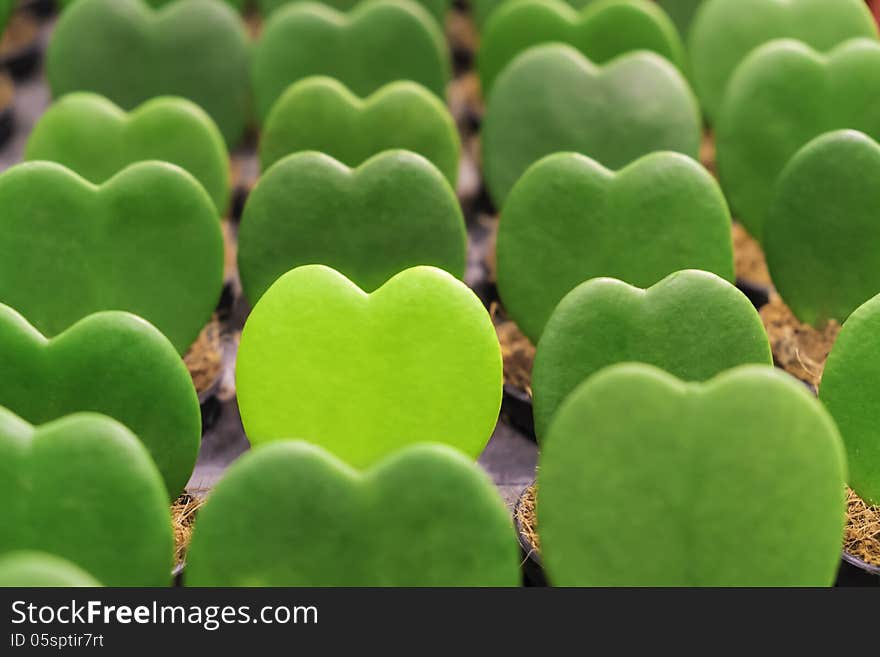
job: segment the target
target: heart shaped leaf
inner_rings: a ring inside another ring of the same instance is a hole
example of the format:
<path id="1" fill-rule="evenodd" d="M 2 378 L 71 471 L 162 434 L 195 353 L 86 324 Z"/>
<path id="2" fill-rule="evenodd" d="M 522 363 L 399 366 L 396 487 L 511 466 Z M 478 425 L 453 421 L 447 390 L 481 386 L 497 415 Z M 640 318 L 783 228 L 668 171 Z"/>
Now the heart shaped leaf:
<path id="1" fill-rule="evenodd" d="M 478 63 L 483 92 L 490 90 L 499 73 L 518 55 L 530 47 L 543 43 L 554 42 L 568 43 L 576 48 L 595 64 L 602 64 L 620 55 L 637 50 L 646 50 L 656 52 L 670 61 L 680 69 L 684 69 L 685 55 L 684 48 L 674 24 L 656 3 L 645 0 L 605 0 L 588 4 L 580 12 L 561 0 L 518 0 L 506 3 L 493 13 L 481 36 Z"/>
<path id="2" fill-rule="evenodd" d="M 701 123 L 698 108 L 686 81 L 674 66 L 655 53 L 639 52 L 621 56 L 599 69 L 572 47 L 559 43 L 532 47 L 516 58 L 497 79 L 489 98 L 483 123 L 482 148 L 485 179 L 492 197 L 498 207 L 503 204 L 512 186 L 531 164 L 546 155 L 562 151 L 580 152 L 613 169 L 621 168 L 649 152 L 667 150 L 681 152 L 696 158 L 701 141 Z"/>
<path id="3" fill-rule="evenodd" d="M 113 417 L 135 431 L 150 453 L 164 479 L 169 492 L 174 496 L 183 489 L 193 469 L 200 443 L 201 419 L 198 400 L 188 371 L 168 340 L 147 322 L 127 313 L 105 312 L 89 316 L 52 340 L 47 340 L 11 307 L 0 306 L 0 404 L 32 423 L 43 424 L 79 411 L 93 411 Z"/>
<path id="4" fill-rule="evenodd" d="M 68 560 L 108 586 L 160 586 L 168 584 L 172 565 L 173 540 L 166 492 L 159 473 L 140 441 L 124 426 L 109 418 L 94 414 L 78 414 L 35 428 L 4 409 L 0 409 L 0 524 L 4 529 L 0 534 L 0 553 L 23 550 L 45 551 Z"/>
<path id="5" fill-rule="evenodd" d="M 100 583 L 80 568 L 66 560 L 56 556 L 38 552 L 24 551 L 17 551 L 0 556 L 0 588 L 44 588 L 101 587 Z"/>
<path id="6" fill-rule="evenodd" d="M 880 145 L 862 132 L 838 131 L 821 136 L 809 143 L 793 157 L 780 176 L 764 231 L 764 246 L 769 270 L 778 292 L 800 321 L 818 326 L 832 318 L 842 322 L 859 306 L 880 291 L 880 188 L 875 182 L 880 179 Z"/>
<path id="7" fill-rule="evenodd" d="M 178 0 L 142 0 L 152 7 L 162 7 Z M 243 9 L 247 0 L 222 0 L 222 1 L 239 10 L 239 11 Z M 61 0 L 62 9 L 82 0 Z M 261 0 L 264 2 L 270 3 L 272 0 Z M 280 3 L 286 0 L 278 0 Z"/>
<path id="8" fill-rule="evenodd" d="M 243 132 L 250 112 L 249 66 L 249 45 L 246 31 L 239 15 L 225 3 L 214 0 L 191 0 L 171 3 L 156 11 L 141 0 L 79 0 L 63 13 L 54 30 L 46 56 L 46 72 L 54 96 L 58 97 L 74 91 L 92 91 L 105 96 L 128 111 L 153 97 L 168 95 L 186 97 L 202 107 L 216 122 L 228 145 L 236 145 Z"/>
<path id="9" fill-rule="evenodd" d="M 453 187 L 457 183 L 461 147 L 458 132 L 454 121 L 443 102 L 422 86 L 412 82 L 400 81 L 386 85 L 364 100 L 352 94 L 344 85 L 330 78 L 317 76 L 292 84 L 274 106 L 264 125 L 260 143 L 260 157 L 264 170 L 291 153 L 312 150 L 322 152 L 351 167 L 357 167 L 371 157 L 385 150 L 404 149 L 423 155 L 441 170 Z"/>
<path id="10" fill-rule="evenodd" d="M 402 271 L 369 296 L 337 271 L 320 265 L 300 267 L 282 276 L 261 298 L 248 319 L 242 335 L 237 364 L 238 401 L 246 433 L 253 446 L 293 436 L 316 443 L 355 467 L 364 467 L 413 442 L 437 442 L 450 444 L 476 459 L 485 446 L 497 420 L 502 394 L 502 372 L 500 348 L 490 317 L 473 292 L 447 272 L 431 267 L 418 267 Z"/>
<path id="11" fill-rule="evenodd" d="M 209 116 L 195 104 L 182 98 L 157 98 L 147 102 L 128 114 L 106 98 L 90 93 L 74 93 L 59 99 L 42 115 L 29 136 L 25 152 L 25 160 L 44 160 L 60 163 L 95 184 L 104 183 L 128 165 L 147 160 L 166 161 L 184 168 L 199 181 L 214 201 L 218 213 L 225 212 L 230 196 L 229 156 L 221 134 Z"/>
<path id="12" fill-rule="evenodd" d="M 684 380 L 704 381 L 727 369 L 746 363 L 772 364 L 770 346 L 759 316 L 747 298 L 731 284 L 708 272 L 692 270 L 673 273 L 645 291 L 614 279 L 600 278 L 582 283 L 562 300 L 547 323 L 537 348 L 532 379 L 537 436 L 543 440 L 552 419 L 563 400 L 587 377 L 607 366 L 623 362 L 641 362 L 657 366 Z"/>
<path id="13" fill-rule="evenodd" d="M 877 27 L 864 0 L 725 0 L 709 0 L 696 16 L 690 30 L 688 48 L 692 65 L 692 78 L 703 109 L 710 120 L 716 120 L 728 83 L 738 66 L 754 48 L 775 39 L 788 38 L 799 40 L 818 50 L 826 51 L 851 38 L 862 37 L 877 39 Z"/>
<path id="14" fill-rule="evenodd" d="M 605 369 L 577 388 L 561 407 L 551 426 L 540 457 L 537 509 L 543 561 L 551 583 L 562 586 L 829 586 L 834 580 L 839 562 L 845 514 L 845 457 L 837 429 L 826 411 L 799 382 L 770 367 L 746 366 L 728 372 L 705 384 L 685 384 L 666 373 L 646 365 L 626 364 Z"/>
<path id="15" fill-rule="evenodd" d="M 335 268 L 365 291 L 372 292 L 397 273 L 417 265 L 435 265 L 460 278 L 464 275 L 466 260 L 466 235 L 464 219 L 454 192 L 438 170 L 421 156 L 404 151 L 387 151 L 370 159 L 354 171 L 328 156 L 313 152 L 294 154 L 275 165 L 263 176 L 249 196 L 240 227 L 238 259 L 243 286 L 249 299 L 254 304 L 281 275 L 298 266 L 319 263 Z"/>
<path id="16" fill-rule="evenodd" d="M 149 162 L 132 165 L 97 188 L 69 170 L 55 163 L 35 162 L 12 167 L 0 176 L 0 301 L 17 309 L 46 336 L 55 336 L 85 316 L 101 310 L 126 310 L 143 317 L 158 327 L 182 354 L 189 348 L 211 316 L 222 291 L 224 260 L 223 236 L 214 205 L 200 184 L 181 168 L 165 163 Z"/>
<path id="17" fill-rule="evenodd" d="M 640 287 L 647 287 L 676 271 L 689 268 L 711 271 L 728 280 L 734 281 L 730 218 L 723 195 L 714 179 L 700 164 L 684 155 L 666 152 L 647 155 L 616 173 L 579 154 L 563 153 L 548 156 L 530 167 L 514 186 L 503 208 L 497 242 L 497 285 L 506 310 L 526 335 L 536 342 L 556 305 L 569 291 L 585 280 L 602 276 L 617 278 Z"/>
<path id="18" fill-rule="evenodd" d="M 851 314 L 844 324 L 829 355 L 823 371 L 819 395 L 833 416 L 843 436 L 849 463 L 849 485 L 866 501 L 875 505 L 880 504 L 880 408 L 877 403 L 878 379 L 880 372 L 880 356 L 877 349 L 877 337 L 880 333 L 880 296 L 874 296 Z"/>
<path id="19" fill-rule="evenodd" d="M 445 17 L 451 3 L 449 0 L 417 0 L 419 4 L 423 6 L 437 20 L 440 25 L 444 24 Z M 257 0 L 257 3 L 263 15 L 267 16 L 271 13 L 284 6 L 302 0 Z M 359 0 L 321 0 L 322 3 L 330 6 L 342 11 L 347 11 L 355 7 L 359 4 Z"/>
<path id="20" fill-rule="evenodd" d="M 443 35 L 435 21 L 423 7 L 408 0 L 377 0 L 357 5 L 349 14 L 342 14 L 323 4 L 311 2 L 296 2 L 272 14 L 255 49 L 252 68 L 252 76 L 258 116 L 262 120 L 291 83 L 312 75 L 326 75 L 337 79 L 358 95 L 366 96 L 388 83 L 398 80 L 410 80 L 421 84 L 443 98 L 450 71 L 447 49 Z"/>
<path id="21" fill-rule="evenodd" d="M 718 168 L 722 183 L 736 215 L 754 237 L 761 239 L 766 216 L 772 201 L 773 187 L 785 165 L 798 150 L 812 139 L 828 131 L 847 128 L 857 129 L 880 139 L 880 113 L 877 109 L 880 92 L 880 43 L 865 39 L 847 41 L 826 56 L 797 41 L 776 41 L 759 48 L 744 61 L 730 83 L 717 125 L 716 138 Z"/>
<path id="22" fill-rule="evenodd" d="M 318 448 L 301 442 L 283 441 L 243 456 L 220 482 L 199 516 L 188 555 L 187 584 L 197 586 L 478 586 L 485 587 L 519 585 L 519 556 L 508 513 L 494 486 L 478 466 L 454 450 L 438 445 L 417 445 L 390 456 L 362 474 Z"/>

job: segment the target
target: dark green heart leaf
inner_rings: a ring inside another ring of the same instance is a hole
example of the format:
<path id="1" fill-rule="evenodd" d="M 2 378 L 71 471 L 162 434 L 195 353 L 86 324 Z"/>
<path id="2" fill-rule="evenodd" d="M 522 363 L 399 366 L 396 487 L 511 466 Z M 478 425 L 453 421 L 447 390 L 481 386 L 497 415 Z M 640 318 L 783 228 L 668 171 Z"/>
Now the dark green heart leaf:
<path id="1" fill-rule="evenodd" d="M 680 69 L 684 68 L 685 52 L 676 28 L 667 15 L 653 2 L 646 0 L 605 0 L 588 4 L 583 10 L 578 11 L 562 0 L 518 0 L 506 3 L 493 13 L 481 36 L 478 63 L 484 94 L 490 90 L 499 73 L 519 54 L 531 47 L 542 43 L 555 42 L 567 43 L 575 47 L 594 63 L 602 64 L 618 56 L 637 50 L 653 51 L 668 59 Z"/>
<path id="2" fill-rule="evenodd" d="M 875 296 L 853 312 L 845 322 L 829 355 L 823 372 L 819 394 L 838 424 L 847 450 L 849 465 L 849 484 L 862 498 L 872 504 L 880 505 L 880 406 L 878 402 L 878 374 L 880 370 L 880 355 L 877 348 L 877 337 L 880 333 L 880 296 Z"/>
<path id="3" fill-rule="evenodd" d="M 249 196 L 240 227 L 238 259 L 244 290 L 252 303 L 256 303 L 267 289 L 282 275 L 298 266 L 319 263 L 335 268 L 365 291 L 373 292 L 398 272 L 419 265 L 433 265 L 446 270 L 459 278 L 463 277 L 466 261 L 466 235 L 464 219 L 454 192 L 438 170 L 422 157 L 405 151 L 387 151 L 372 158 L 354 171 L 322 153 L 309 152 L 295 154 L 274 165 L 262 178 Z"/>
<path id="4" fill-rule="evenodd" d="M 199 515 L 188 556 L 187 585 L 198 586 L 514 586 L 519 584 L 519 556 L 508 513 L 493 484 L 477 466 L 455 450 L 437 445 L 417 445 L 392 455 L 361 475 L 320 449 L 304 443 L 287 441 L 261 448 L 241 458 L 224 477 Z"/>
<path id="5" fill-rule="evenodd" d="M 497 79 L 488 101 L 483 127 L 482 153 L 486 183 L 496 204 L 501 207 L 514 183 L 532 163 L 544 156 L 561 151 L 580 152 L 613 169 L 620 168 L 646 154 L 660 150 L 678 151 L 697 158 L 701 139 L 701 124 L 698 108 L 684 78 L 668 61 L 653 53 L 639 52 L 620 57 L 599 69 L 574 48 L 559 43 L 534 47 L 518 56 Z"/>
<path id="6" fill-rule="evenodd" d="M 384 150 L 405 149 L 424 156 L 440 169 L 454 187 L 457 181 L 461 146 L 456 125 L 443 102 L 422 86 L 412 82 L 400 81 L 386 85 L 365 99 L 355 96 L 343 85 L 332 78 L 312 77 L 291 85 L 274 106 L 264 125 L 260 142 L 260 155 L 263 169 L 267 169 L 277 161 L 292 153 L 311 150 L 327 154 L 350 167 L 356 167 Z"/>
<path id="7" fill-rule="evenodd" d="M 433 17 L 437 20 L 440 25 L 444 24 L 445 16 L 450 4 L 450 0 L 415 0 L 429 11 Z M 271 13 L 284 6 L 302 0 L 256 0 L 264 16 L 268 16 Z M 359 0 L 321 0 L 322 3 L 343 11 L 347 11 L 353 8 L 359 4 Z"/>
<path id="8" fill-rule="evenodd" d="M 126 313 L 108 312 L 91 315 L 49 342 L 12 309 L 0 304 L 0 404 L 32 423 L 43 424 L 76 412 L 93 411 L 113 417 L 135 431 L 154 459 L 170 493 L 175 496 L 186 484 L 194 466 L 200 442 L 201 420 L 198 400 L 188 371 L 168 340 L 147 322 Z"/>
<path id="9" fill-rule="evenodd" d="M 542 441 L 559 404 L 587 377 L 607 366 L 623 362 L 642 362 L 657 366 L 686 381 L 704 381 L 727 369 L 746 363 L 772 364 L 768 339 L 758 314 L 745 296 L 731 284 L 708 272 L 691 270 L 674 273 L 647 290 L 633 287 L 615 279 L 603 278 L 587 281 L 570 292 L 560 303 L 547 323 L 537 348 L 532 379 L 536 430 Z"/>
<path id="10" fill-rule="evenodd" d="M 252 446 L 295 436 L 322 446 L 355 467 L 365 467 L 414 442 L 448 443 L 475 458 L 483 451 L 497 421 L 502 391 L 501 349 L 489 315 L 473 292 L 447 272 L 431 267 L 417 267 L 402 271 L 369 296 L 337 271 L 318 265 L 300 267 L 282 276 L 261 298 L 247 320 L 241 339 L 236 372 L 238 400 L 244 426 Z"/>
<path id="11" fill-rule="evenodd" d="M 605 369 L 577 388 L 560 409 L 543 444 L 539 467 L 537 508 L 543 560 L 550 580 L 560 586 L 827 586 L 833 583 L 839 563 L 845 515 L 845 457 L 837 429 L 826 411 L 799 382 L 770 367 L 743 366 L 704 384 L 688 384 L 647 365 L 626 364 Z"/>
<path id="12" fill-rule="evenodd" d="M 716 120 L 729 81 L 737 67 L 753 49 L 774 39 L 787 38 L 797 39 L 820 51 L 826 51 L 851 38 L 862 37 L 877 39 L 877 27 L 864 0 L 722 0 L 708 0 L 697 15 L 691 27 L 688 44 L 694 84 L 704 111 L 711 120 Z"/>
<path id="13" fill-rule="evenodd" d="M 25 152 L 25 160 L 45 160 L 60 163 L 95 184 L 102 184 L 130 164 L 147 160 L 159 160 L 178 165 L 193 175 L 211 196 L 219 213 L 225 212 L 230 196 L 229 157 L 221 134 L 209 116 L 195 104 L 182 98 L 157 98 L 147 102 L 128 114 L 107 99 L 92 93 L 74 93 L 59 99 L 42 116 L 29 136 Z"/>
<path id="14" fill-rule="evenodd" d="M 764 248 L 771 277 L 782 298 L 801 321 L 819 326 L 830 318 L 843 322 L 852 311 L 880 291 L 880 186 L 874 183 L 880 179 L 880 145 L 862 132 L 838 131 L 821 136 L 809 143 L 793 157 L 780 176 L 764 231 Z"/>
<path id="15" fill-rule="evenodd" d="M 602 276 L 617 278 L 640 287 L 647 287 L 676 271 L 689 268 L 709 270 L 728 280 L 734 280 L 730 219 L 725 200 L 713 178 L 700 164 L 683 155 L 666 152 L 647 155 L 616 173 L 579 154 L 561 153 L 539 160 L 521 177 L 510 193 L 500 220 L 497 247 L 497 275 L 499 292 L 510 317 L 535 342 L 557 304 L 569 291 L 585 280 Z"/>
<path id="16" fill-rule="evenodd" d="M 826 56 L 799 42 L 789 40 L 772 42 L 752 53 L 743 63 L 730 83 L 717 125 L 716 139 L 718 168 L 722 183 L 737 217 L 757 239 L 762 239 L 764 222 L 772 200 L 774 185 L 785 165 L 798 150 L 813 138 L 834 129 L 853 128 L 880 139 L 880 113 L 877 100 L 880 96 L 880 43 L 865 39 L 856 39 L 839 46 Z"/>
<path id="17" fill-rule="evenodd" d="M 312 75 L 326 75 L 337 79 L 358 95 L 366 96 L 388 83 L 398 80 L 410 80 L 423 85 L 443 98 L 450 71 L 446 44 L 438 25 L 423 7 L 407 0 L 378 0 L 360 4 L 347 15 L 324 5 L 312 2 L 296 2 L 272 14 L 254 51 L 252 74 L 258 116 L 264 120 L 273 105 L 291 83 Z"/>
<path id="18" fill-rule="evenodd" d="M 102 310 L 127 310 L 147 319 L 166 334 L 181 354 L 187 350 L 211 317 L 223 285 L 224 251 L 223 238 L 215 207 L 200 184 L 182 169 L 165 163 L 149 162 L 132 165 L 97 188 L 62 166 L 44 161 L 13 166 L 0 177 L 0 301 L 14 307 L 47 336 L 57 335 L 83 317 Z"/>
<path id="19" fill-rule="evenodd" d="M 206 110 L 216 122 L 229 145 L 235 145 L 243 133 L 250 110 L 248 38 L 240 16 L 226 4 L 212 0 L 191 0 L 171 3 L 156 11 L 140 0 L 78 0 L 59 18 L 46 54 L 46 73 L 55 97 L 76 91 L 90 91 L 102 94 L 128 111 L 155 96 L 174 95 L 188 98 Z"/>
<path id="20" fill-rule="evenodd" d="M 168 584 L 172 565 L 173 540 L 166 492 L 160 476 L 143 445 L 127 428 L 107 417 L 94 414 L 73 415 L 36 428 L 0 408 L 0 524 L 4 529 L 0 534 L 0 553 L 21 550 L 43 551 L 67 559 L 108 586 L 163 586 Z"/>

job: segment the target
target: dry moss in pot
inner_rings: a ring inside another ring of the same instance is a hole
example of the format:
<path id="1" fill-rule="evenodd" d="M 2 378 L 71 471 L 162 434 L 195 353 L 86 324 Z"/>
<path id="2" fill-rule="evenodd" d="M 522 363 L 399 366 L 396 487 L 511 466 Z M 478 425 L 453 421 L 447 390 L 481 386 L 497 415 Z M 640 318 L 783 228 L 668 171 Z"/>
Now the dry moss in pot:
<path id="1" fill-rule="evenodd" d="M 830 415 L 799 382 L 769 366 L 743 366 L 703 383 L 685 383 L 660 370 L 640 363 L 609 367 L 586 380 L 563 403 L 549 428 L 539 461 L 537 496 L 541 555 L 550 583 L 559 586 L 826 586 L 833 584 L 839 564 L 844 522 L 846 460 L 840 436 Z"/>

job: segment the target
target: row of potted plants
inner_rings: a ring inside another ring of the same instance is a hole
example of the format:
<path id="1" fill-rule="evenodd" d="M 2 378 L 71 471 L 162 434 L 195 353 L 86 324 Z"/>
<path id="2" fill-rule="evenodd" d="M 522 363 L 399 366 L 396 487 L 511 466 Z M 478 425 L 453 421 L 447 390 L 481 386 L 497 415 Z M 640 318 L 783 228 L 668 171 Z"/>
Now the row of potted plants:
<path id="1" fill-rule="evenodd" d="M 517 56 L 494 83 L 485 121 L 486 182 L 502 207 L 498 248 L 499 290 L 508 310 L 538 344 L 532 387 L 542 456 L 538 501 L 550 580 L 559 584 L 828 584 L 832 579 L 842 532 L 845 480 L 868 501 L 876 500 L 876 452 L 869 407 L 871 305 L 864 306 L 846 323 L 822 393 L 842 433 L 815 399 L 771 369 L 770 346 L 755 309 L 733 285 L 730 215 L 719 187 L 693 159 L 700 144 L 699 111 L 679 70 L 655 54 L 622 55 L 600 70 L 571 46 L 543 45 Z M 244 329 L 237 370 L 240 410 L 255 452 L 234 466 L 198 518 L 187 570 L 188 583 L 209 585 L 458 584 L 515 584 L 517 565 L 510 524 L 500 499 L 473 462 L 448 449 L 410 446 L 415 440 L 435 440 L 477 457 L 491 433 L 501 400 L 502 354 L 488 312 L 463 283 L 464 222 L 441 159 L 456 145 L 440 108 L 422 155 L 386 150 L 392 126 L 410 139 L 407 123 L 381 107 L 388 91 L 361 105 L 345 97 L 337 82 L 312 78 L 290 88 L 277 107 L 276 128 L 294 151 L 304 149 L 297 135 L 283 134 L 288 117 L 339 116 L 317 137 L 341 155 L 279 151 L 247 201 L 239 236 L 239 266 L 253 310 Z M 112 346 L 129 343 L 131 326 L 152 337 L 131 358 L 156 364 L 140 385 L 160 385 L 182 374 L 180 358 L 209 319 L 223 283 L 221 192 L 210 193 L 201 181 L 220 181 L 224 154 L 216 130 L 164 129 L 165 113 L 148 108 L 127 118 L 103 98 L 70 95 L 71 117 L 115 117 L 109 137 L 92 137 L 73 119 L 38 126 L 32 146 L 52 154 L 69 138 L 95 149 L 102 164 L 91 184 L 62 166 L 34 162 L 0 175 L 5 289 L 0 296 L 28 319 L 9 309 L 6 357 L 17 375 L 8 401 L 3 433 L 19 486 L 56 485 L 100 443 L 107 454 L 80 475 L 113 500 L 121 453 L 138 469 L 128 498 L 144 516 L 119 536 L 144 545 L 134 556 L 112 544 L 110 525 L 89 517 L 115 562 L 103 565 L 83 556 L 84 540 L 72 541 L 70 551 L 42 536 L 47 526 L 64 521 L 53 506 L 24 502 L 13 508 L 23 525 L 2 550 L 36 549 L 65 557 L 103 584 L 119 583 L 120 559 L 140 558 L 137 583 L 162 584 L 169 578 L 168 541 L 153 520 L 180 488 L 193 458 L 182 422 L 151 442 L 133 410 L 165 417 L 135 401 Z M 853 275 L 812 289 L 794 280 L 814 321 L 867 300 L 860 261 L 844 262 L 849 246 L 866 237 L 874 201 L 852 182 L 872 167 L 880 148 L 867 134 L 823 133 L 793 156 L 773 188 L 769 222 L 785 236 L 802 213 L 811 214 L 822 241 L 803 235 L 809 259 L 822 247 Z M 647 536 L 663 533 L 656 561 L 628 567 Z M 199 148 L 209 155 L 195 172 L 141 158 L 181 159 Z M 173 392 L 167 413 L 192 421 L 192 383 L 186 394 Z M 137 457 L 131 432 L 106 418 L 78 416 L 44 424 L 79 411 L 98 411 L 125 422 L 147 448 Z M 351 106 L 360 111 L 366 138 L 346 151 Z M 19 382 L 41 378 L 67 388 L 57 396 L 29 393 Z M 784 515 L 784 523 L 755 522 L 766 499 Z M 160 146 L 166 136 L 193 132 L 193 148 Z M 749 550 L 734 549 L 726 538 L 755 527 Z M 251 546 L 257 531 L 274 559 L 254 561 Z M 92 314 L 109 307 L 134 311 L 163 331 L 125 314 Z M 292 524 L 280 526 L 268 499 L 281 503 Z M 629 360 L 660 366 L 667 375 L 645 366 L 604 369 Z M 786 272 L 785 259 L 774 259 L 767 240 L 771 270 Z M 186 116 L 204 126 L 211 120 L 178 104 Z M 41 555 L 15 554 L 15 564 L 40 562 Z M 372 222 L 343 222 L 361 209 Z M 142 156 L 138 140 L 164 152 Z M 411 88 L 412 102 L 422 102 L 431 93 Z M 82 385 L 105 362 L 108 374 Z M 117 407 L 104 398 L 109 387 L 120 396 Z M 644 83 L 657 103 L 644 108 Z M 55 454 L 60 441 L 79 453 Z M 144 264 L 141 251 L 165 259 Z M 609 558 L 611 540 L 625 548 Z M 283 440 L 305 436 L 313 446 Z M 93 499 L 79 505 L 95 516 Z"/>

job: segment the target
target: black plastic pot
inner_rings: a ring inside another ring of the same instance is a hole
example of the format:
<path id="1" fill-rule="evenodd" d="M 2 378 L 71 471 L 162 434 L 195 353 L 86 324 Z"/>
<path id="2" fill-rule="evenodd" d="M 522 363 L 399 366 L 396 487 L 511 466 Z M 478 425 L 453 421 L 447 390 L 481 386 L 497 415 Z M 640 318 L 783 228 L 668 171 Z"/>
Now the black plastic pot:
<path id="1" fill-rule="evenodd" d="M 865 562 L 857 557 L 846 552 L 843 552 L 841 563 L 835 586 L 842 587 L 880 587 L 880 567 L 874 566 Z"/>
<path id="2" fill-rule="evenodd" d="M 536 440 L 534 424 L 532 400 L 527 391 L 506 383 L 503 387 L 503 392 L 501 412 L 502 419 L 508 424 L 519 431 L 532 440 Z"/>

